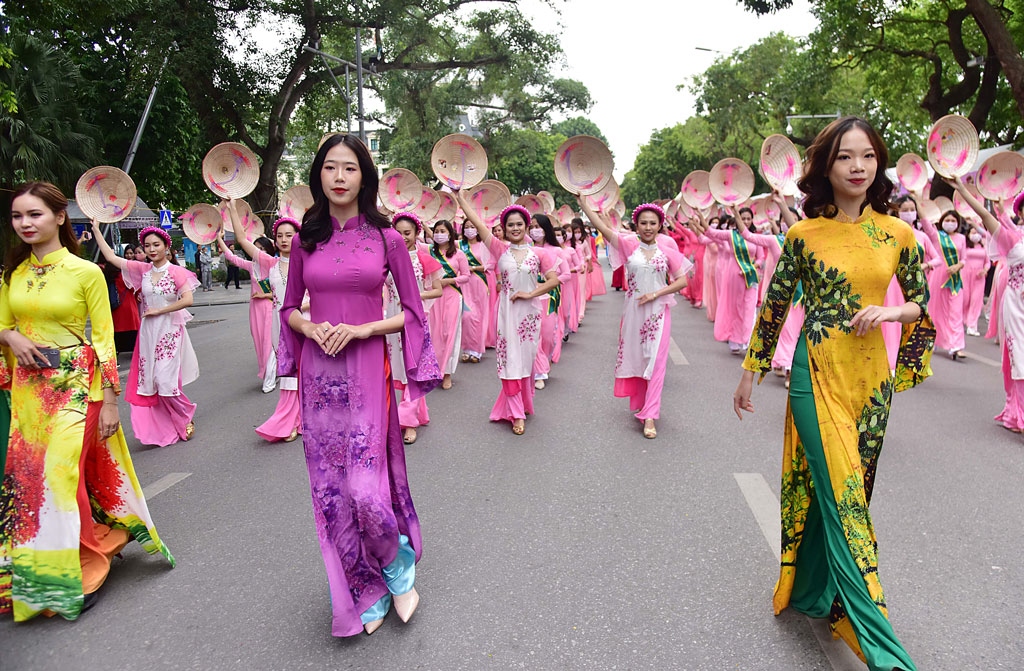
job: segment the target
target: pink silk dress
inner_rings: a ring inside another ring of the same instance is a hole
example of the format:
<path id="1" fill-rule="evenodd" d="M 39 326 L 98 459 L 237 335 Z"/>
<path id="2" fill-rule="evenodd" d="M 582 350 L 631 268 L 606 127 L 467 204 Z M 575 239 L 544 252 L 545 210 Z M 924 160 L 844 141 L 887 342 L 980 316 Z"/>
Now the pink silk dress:
<path id="1" fill-rule="evenodd" d="M 755 322 L 757 306 L 758 285 L 747 287 L 738 263 L 734 257 L 732 233 L 726 230 L 708 229 L 705 235 L 716 242 L 719 250 L 717 264 L 721 280 L 718 284 L 717 306 L 714 333 L 716 340 L 744 346 L 748 343 Z M 750 254 L 752 262 L 754 257 Z"/>
<path id="2" fill-rule="evenodd" d="M 1024 340 L 1024 234 L 1005 216 L 999 216 L 1000 229 L 993 238 L 994 249 L 999 255 L 1001 264 L 1006 267 L 1006 284 L 1000 300 L 999 321 L 1002 355 L 1002 367 L 1006 400 L 1003 410 L 994 418 L 1005 427 L 1018 432 L 1024 431 L 1024 348 L 1021 344 Z"/>
<path id="3" fill-rule="evenodd" d="M 550 293 L 541 299 L 545 301 L 542 309 L 540 329 L 540 339 L 533 367 L 533 373 L 534 379 L 548 379 L 552 363 L 557 362 L 560 351 L 563 328 L 561 312 L 571 272 L 571 267 L 565 249 L 544 245 L 540 247 L 553 258 L 557 259 L 557 271 L 560 284 L 557 289 L 559 296 L 559 302 L 557 307 L 553 304 L 554 298 Z"/>
<path id="4" fill-rule="evenodd" d="M 984 306 L 984 292 L 986 275 L 991 264 L 985 246 L 984 236 L 982 241 L 966 248 L 964 258 L 965 265 L 962 271 L 964 286 L 964 326 L 973 330 L 977 330 L 978 322 Z"/>
<path id="5" fill-rule="evenodd" d="M 714 322 L 717 311 L 717 271 L 718 245 L 707 236 L 701 235 L 698 240 L 704 248 L 703 261 L 702 294 L 702 301 L 709 321 Z"/>
<path id="6" fill-rule="evenodd" d="M 273 299 L 257 298 L 263 292 L 258 281 L 268 279 L 269 268 L 273 263 L 274 257 L 264 254 L 265 260 L 261 261 L 257 260 L 249 261 L 227 250 L 223 250 L 227 262 L 250 273 L 250 308 L 249 312 L 250 328 L 258 363 L 258 376 L 264 383 L 264 392 L 268 391 L 266 388 L 268 363 L 271 364 L 271 379 L 275 379 L 271 357 L 274 353 L 272 329 L 272 321 L 277 315 Z M 270 259 L 269 266 L 266 259 Z M 272 384 L 270 390 L 274 389 Z"/>
<path id="7" fill-rule="evenodd" d="M 926 219 L 921 218 L 922 230 L 927 234 L 935 249 L 939 251 L 939 260 L 928 279 L 930 296 L 928 306 L 928 311 L 935 325 L 936 330 L 935 349 L 962 350 L 965 346 L 963 310 L 964 296 L 963 288 L 954 293 L 951 289 L 942 287 L 950 278 L 945 260 L 942 256 L 938 230 L 933 223 Z M 962 260 L 966 249 L 966 239 L 961 233 L 954 233 L 950 236 L 956 248 L 958 259 Z"/>
<path id="8" fill-rule="evenodd" d="M 267 373 L 264 379 L 264 392 L 269 387 L 273 390 L 275 383 L 279 388 L 279 400 L 272 415 L 261 425 L 255 428 L 255 432 L 262 438 L 271 442 L 281 441 L 292 436 L 293 432 L 301 434 L 301 412 L 298 394 L 298 380 L 296 376 L 284 377 L 277 377 L 277 362 L 284 344 L 280 337 L 280 311 L 286 291 L 289 259 L 273 257 L 260 250 L 254 262 L 260 264 L 270 282 L 274 317 L 271 322 L 273 339 L 274 353 L 268 358 Z"/>
<path id="9" fill-rule="evenodd" d="M 185 326 L 193 317 L 186 309 L 154 316 L 142 317 L 125 391 L 125 398 L 131 406 L 131 420 L 134 434 L 139 441 L 147 445 L 165 446 L 188 438 L 187 427 L 194 417 L 196 406 L 184 394 L 182 387 L 197 379 L 199 374 L 198 362 Z M 201 284 L 194 274 L 182 267 L 168 263 L 158 270 L 149 263 L 129 260 L 121 274 L 127 287 L 140 292 L 142 314 L 150 309 L 164 307 L 177 301 L 186 292 L 193 292 Z"/>
<path id="10" fill-rule="evenodd" d="M 596 236 L 588 236 L 592 262 L 592 270 L 587 275 L 586 301 L 590 301 L 594 296 L 606 295 L 607 291 L 607 287 L 602 268 L 597 251 L 596 240 Z"/>
<path id="11" fill-rule="evenodd" d="M 499 296 L 496 272 L 497 260 L 488 250 L 489 261 L 487 265 L 488 309 L 488 320 L 485 335 L 485 344 L 487 348 L 494 348 L 496 344 L 497 320 L 497 305 Z"/>
<path id="12" fill-rule="evenodd" d="M 703 307 L 704 263 L 705 245 L 701 243 L 697 234 L 688 228 L 682 226 L 678 227 L 679 235 L 684 241 L 683 255 L 692 261 L 694 268 L 692 274 L 688 281 L 687 287 L 683 290 L 683 294 L 695 308 Z"/>
<path id="13" fill-rule="evenodd" d="M 498 287 L 496 355 L 497 373 L 503 385 L 490 414 L 491 421 L 515 421 L 533 413 L 533 367 L 539 344 L 542 311 L 547 308 L 547 297 L 512 301 L 511 297 L 518 292 L 530 292 L 536 289 L 538 276 L 546 276 L 548 272 L 557 269 L 558 258 L 543 248 L 513 244 L 491 237 L 488 248 L 496 263 Z M 521 257 L 517 262 L 516 253 Z"/>
<path id="14" fill-rule="evenodd" d="M 445 285 L 441 297 L 435 300 L 429 311 L 429 326 L 439 364 L 444 375 L 454 375 L 458 365 L 461 351 L 463 303 L 462 289 L 470 280 L 469 266 L 464 254 L 457 249 L 451 258 L 439 257 L 431 246 L 431 255 L 441 264 L 443 272 L 442 278 L 455 278 L 456 285 Z"/>
<path id="15" fill-rule="evenodd" d="M 470 356 L 482 357 L 486 346 L 487 327 L 490 321 L 490 306 L 491 300 L 488 287 L 486 268 L 491 264 L 490 255 L 485 245 L 479 240 L 469 244 L 463 239 L 460 246 L 467 259 L 468 266 L 480 265 L 486 269 L 481 271 L 470 271 L 469 280 L 461 287 L 466 309 L 462 314 L 462 337 L 461 352 Z M 475 258 L 476 262 L 469 260 L 469 253 Z"/>
<path id="16" fill-rule="evenodd" d="M 625 270 L 625 295 L 620 330 L 613 392 L 615 397 L 630 398 L 630 408 L 639 420 L 658 419 L 671 338 L 671 306 L 676 304 L 675 295 L 666 295 L 640 306 L 639 300 L 644 295 L 665 288 L 668 284 L 666 277 L 677 278 L 689 271 L 693 265 L 679 253 L 676 244 L 670 238 L 661 236 L 652 244 L 645 244 L 632 234 L 619 234 L 617 252 Z"/>

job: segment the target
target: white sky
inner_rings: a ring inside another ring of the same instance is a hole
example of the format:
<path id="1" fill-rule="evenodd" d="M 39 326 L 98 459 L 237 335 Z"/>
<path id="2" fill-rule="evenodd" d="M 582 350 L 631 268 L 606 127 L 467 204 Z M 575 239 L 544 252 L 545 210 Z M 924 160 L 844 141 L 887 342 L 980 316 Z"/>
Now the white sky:
<path id="1" fill-rule="evenodd" d="M 557 3 L 561 17 L 540 0 L 523 0 L 524 13 L 534 18 L 536 27 L 547 32 L 561 32 L 567 68 L 559 75 L 584 82 L 596 104 L 585 116 L 595 122 L 608 139 L 616 160 L 615 176 L 619 183 L 633 164 L 637 152 L 655 130 L 683 122 L 694 113 L 693 96 L 686 90 L 676 91 L 678 84 L 689 84 L 693 76 L 703 72 L 719 54 L 695 50 L 694 46 L 714 49 L 727 54 L 751 44 L 773 32 L 781 31 L 793 36 L 806 36 L 817 26 L 805 0 L 795 0 L 793 8 L 764 18 L 745 11 L 736 0 L 570 0 Z"/>

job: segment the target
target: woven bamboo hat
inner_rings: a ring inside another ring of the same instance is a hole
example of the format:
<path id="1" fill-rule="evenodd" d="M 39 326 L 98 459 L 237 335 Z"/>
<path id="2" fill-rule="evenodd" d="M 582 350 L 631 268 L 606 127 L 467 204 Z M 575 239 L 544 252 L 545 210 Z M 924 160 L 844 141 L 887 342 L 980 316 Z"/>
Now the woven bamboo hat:
<path id="1" fill-rule="evenodd" d="M 414 210 L 421 200 L 424 188 L 417 176 L 412 172 L 403 168 L 392 168 L 382 175 L 379 182 L 378 195 L 384 206 L 391 212 L 404 212 Z"/>
<path id="2" fill-rule="evenodd" d="M 439 192 L 429 188 L 423 188 L 421 196 L 419 201 L 413 211 L 418 215 L 421 221 L 431 221 L 437 216 L 443 202 Z"/>
<path id="3" fill-rule="evenodd" d="M 264 234 L 264 226 L 263 222 L 253 211 L 246 201 L 240 199 L 235 201 L 238 216 L 247 240 L 252 241 Z M 226 201 L 222 201 L 218 207 L 222 220 L 222 224 L 226 232 L 231 229 L 231 223 L 226 207 Z"/>
<path id="4" fill-rule="evenodd" d="M 995 154 L 987 159 L 978 170 L 976 183 L 979 191 L 985 198 L 996 201 L 1001 200 L 1010 201 L 1024 189 L 1024 156 L 1015 152 L 1003 151 Z"/>
<path id="5" fill-rule="evenodd" d="M 586 196 L 588 203 L 594 210 L 600 213 L 604 213 L 613 209 L 620 198 L 620 190 L 618 185 L 614 179 L 610 179 L 603 189 L 597 192 Z"/>
<path id="6" fill-rule="evenodd" d="M 617 212 L 620 218 L 625 216 L 626 211 L 626 207 L 623 199 L 620 197 L 616 203 L 614 207 L 614 211 Z"/>
<path id="7" fill-rule="evenodd" d="M 442 138 L 435 143 L 431 155 L 431 167 L 436 177 L 444 184 L 454 190 L 458 190 L 475 186 L 486 178 L 488 163 L 487 155 L 482 145 L 470 136 L 462 134 L 452 134 Z"/>
<path id="8" fill-rule="evenodd" d="M 313 205 L 314 201 L 310 187 L 306 185 L 297 185 L 288 189 L 279 200 L 278 217 L 289 217 L 301 222 L 304 214 Z"/>
<path id="9" fill-rule="evenodd" d="M 214 206 L 203 202 L 192 206 L 179 217 L 184 234 L 198 245 L 205 245 L 213 243 L 217 238 L 223 224 L 222 213 Z"/>
<path id="10" fill-rule="evenodd" d="M 918 208 L 921 218 L 926 219 L 935 224 L 939 224 L 939 218 L 945 210 L 941 209 L 935 201 L 924 199 L 918 204 Z"/>
<path id="11" fill-rule="evenodd" d="M 598 192 L 611 180 L 614 163 L 611 153 L 605 144 L 597 138 L 585 135 L 579 135 L 565 141 L 556 151 L 554 161 L 554 170 L 556 178 L 560 185 L 571 193 L 581 195 L 590 195 Z"/>
<path id="12" fill-rule="evenodd" d="M 85 215 L 101 223 L 113 223 L 121 220 L 128 216 L 136 203 L 137 191 L 135 184 L 129 175 L 116 167 L 108 166 L 97 166 L 86 171 L 77 182 L 75 190 L 76 203 Z"/>
<path id="13" fill-rule="evenodd" d="M 899 158 L 896 165 L 896 171 L 899 181 L 906 190 L 913 193 L 922 193 L 928 181 L 928 175 L 927 166 L 924 160 L 916 154 L 912 153 L 906 153 Z"/>
<path id="14" fill-rule="evenodd" d="M 943 196 L 939 196 L 933 201 L 940 211 L 940 215 L 950 210 L 954 210 L 955 208 L 953 202 L 950 198 Z"/>
<path id="15" fill-rule="evenodd" d="M 544 205 L 544 213 L 554 213 L 556 210 L 556 205 L 555 200 L 552 194 L 545 190 L 541 190 L 536 194 L 541 200 Z"/>
<path id="16" fill-rule="evenodd" d="M 708 180 L 708 186 L 716 201 L 725 205 L 736 205 L 745 201 L 752 195 L 755 182 L 753 171 L 745 162 L 737 158 L 725 158 L 716 163 L 710 172 Z"/>
<path id="17" fill-rule="evenodd" d="M 617 210 L 613 210 L 608 213 L 608 216 L 613 230 L 618 231 L 621 227 L 623 220 L 622 216 L 618 214 Z"/>
<path id="18" fill-rule="evenodd" d="M 544 201 L 538 195 L 526 194 L 517 199 L 515 203 L 522 206 L 527 209 L 531 215 L 546 213 L 546 207 Z"/>
<path id="19" fill-rule="evenodd" d="M 569 225 L 574 217 L 574 210 L 568 205 L 561 205 L 555 213 L 556 219 L 563 225 Z"/>
<path id="20" fill-rule="evenodd" d="M 975 218 L 976 214 L 971 206 L 965 201 L 961 197 L 958 191 L 954 191 L 953 196 L 953 207 L 963 218 Z"/>
<path id="21" fill-rule="evenodd" d="M 935 172 L 945 177 L 963 176 L 972 170 L 977 159 L 979 148 L 979 136 L 973 124 L 965 117 L 958 115 L 946 115 L 934 124 L 928 138 L 927 149 L 927 157 Z"/>
<path id="22" fill-rule="evenodd" d="M 777 221 L 780 215 L 780 210 L 778 204 L 772 199 L 770 195 L 766 195 L 754 199 L 752 209 L 754 221 L 755 224 L 762 223 L 766 221 Z"/>
<path id="23" fill-rule="evenodd" d="M 486 180 L 465 191 L 466 199 L 476 214 L 483 220 L 484 224 L 491 228 L 499 222 L 500 214 L 503 209 L 511 204 L 511 195 L 505 185 L 495 180 Z"/>
<path id="24" fill-rule="evenodd" d="M 206 155 L 202 163 L 203 178 L 209 189 L 218 197 L 240 199 L 250 194 L 255 188 L 258 182 L 260 169 L 256 155 L 247 147 L 239 143 L 228 142 L 215 145 Z"/>
<path id="25" fill-rule="evenodd" d="M 799 153 L 794 144 L 785 136 L 778 134 L 774 134 L 765 139 L 762 144 L 760 156 L 760 171 L 766 182 L 775 189 L 781 192 L 788 183 L 797 181 L 802 173 L 802 165 Z"/>
<path id="26" fill-rule="evenodd" d="M 703 170 L 691 171 L 684 179 L 681 188 L 681 193 L 684 201 L 694 209 L 701 210 L 711 207 L 714 203 L 715 199 L 710 190 L 709 185 L 709 181 L 710 173 Z"/>
<path id="27" fill-rule="evenodd" d="M 438 211 L 432 219 L 435 222 L 441 220 L 452 220 L 460 210 L 456 200 L 450 193 L 443 191 L 437 191 L 436 193 L 440 203 Z"/>

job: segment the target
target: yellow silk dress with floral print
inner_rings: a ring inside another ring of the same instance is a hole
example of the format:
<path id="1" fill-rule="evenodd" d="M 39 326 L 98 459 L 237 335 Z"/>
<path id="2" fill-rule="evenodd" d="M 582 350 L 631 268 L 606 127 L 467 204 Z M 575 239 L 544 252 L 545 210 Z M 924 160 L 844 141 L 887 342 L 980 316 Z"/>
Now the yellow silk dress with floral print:
<path id="1" fill-rule="evenodd" d="M 799 222 L 788 231 L 782 255 L 770 283 L 743 367 L 762 376 L 770 370 L 773 353 L 796 287 L 802 281 L 806 313 L 800 348 L 809 377 L 820 436 L 804 436 L 820 446 L 832 496 L 817 493 L 804 443 L 796 428 L 793 415 L 795 395 L 787 408 L 782 471 L 781 502 L 782 541 L 781 570 L 773 598 L 776 615 L 791 605 L 813 617 L 829 616 L 834 636 L 841 637 L 873 668 L 915 668 L 889 628 L 885 601 L 877 570 L 877 546 L 868 507 L 893 392 L 911 388 L 932 373 L 929 366 L 935 331 L 926 311 L 926 284 L 913 231 L 903 221 L 868 209 L 855 222 L 841 213 L 835 218 L 820 217 Z M 884 304 L 886 290 L 895 275 L 907 300 L 921 307 L 921 317 L 914 323 L 904 325 L 895 373 L 891 373 L 881 330 L 876 329 L 858 337 L 848 323 L 863 306 Z M 851 568 L 853 589 L 847 600 L 862 599 L 856 618 L 835 590 L 835 561 L 826 555 L 838 547 L 853 558 L 838 556 Z M 872 641 L 862 646 L 857 633 L 868 640 L 860 618 L 889 633 L 879 634 L 890 649 L 881 651 Z M 804 591 L 809 580 L 818 580 L 817 607 L 801 607 L 793 590 Z M 801 558 L 809 512 L 817 529 L 815 545 Z M 830 532 L 839 546 L 818 542 Z M 831 510 L 816 507 L 831 501 Z"/>
<path id="2" fill-rule="evenodd" d="M 109 566 L 109 556 L 98 557 L 88 543 L 98 539 L 122 545 L 133 537 L 150 553 L 161 552 L 172 566 L 174 560 L 154 529 L 121 429 L 104 442 L 99 439 L 98 420 L 105 388 L 119 389 L 111 315 L 106 283 L 99 267 L 61 248 L 39 260 L 33 255 L 14 270 L 9 284 L 0 289 L 0 329 L 15 330 L 41 346 L 60 349 L 57 368 L 29 368 L 4 362 L 0 376 L 10 386 L 12 410 L 9 447 L 0 496 L 0 612 L 12 611 L 17 622 L 49 611 L 74 620 L 83 606 L 83 572 L 101 582 Z M 87 318 L 91 325 L 90 338 L 86 337 Z"/>

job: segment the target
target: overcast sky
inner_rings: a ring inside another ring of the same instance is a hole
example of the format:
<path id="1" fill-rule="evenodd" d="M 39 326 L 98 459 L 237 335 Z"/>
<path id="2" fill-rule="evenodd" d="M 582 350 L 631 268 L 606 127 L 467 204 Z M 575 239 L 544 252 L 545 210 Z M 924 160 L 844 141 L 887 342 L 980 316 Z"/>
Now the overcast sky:
<path id="1" fill-rule="evenodd" d="M 615 176 L 620 183 L 625 172 L 631 168 L 640 146 L 646 143 L 654 130 L 683 122 L 694 113 L 693 96 L 686 90 L 675 90 L 711 65 L 718 54 L 694 49 L 699 46 L 727 53 L 747 46 L 777 30 L 793 36 L 806 36 L 817 25 L 805 0 L 795 0 L 793 8 L 764 18 L 745 11 L 736 0 L 570 0 L 556 3 L 561 10 L 560 17 L 540 0 L 524 0 L 522 7 L 540 29 L 560 33 L 567 66 L 561 76 L 579 80 L 587 86 L 595 103 L 586 116 L 596 123 L 608 139 L 616 160 Z"/>

